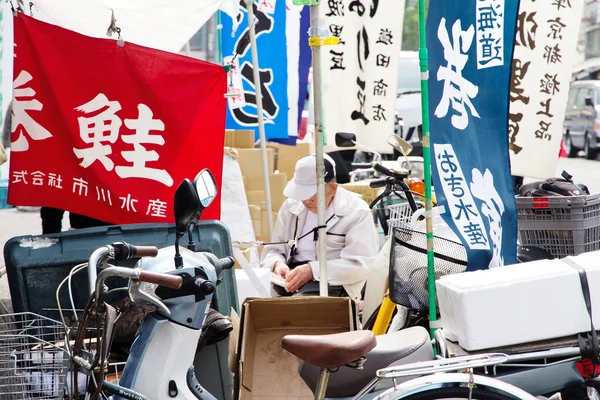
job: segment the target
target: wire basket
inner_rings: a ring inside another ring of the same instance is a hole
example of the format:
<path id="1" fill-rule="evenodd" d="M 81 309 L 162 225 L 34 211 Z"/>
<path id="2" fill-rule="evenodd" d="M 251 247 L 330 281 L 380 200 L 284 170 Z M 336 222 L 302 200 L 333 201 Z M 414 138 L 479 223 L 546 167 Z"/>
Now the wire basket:
<path id="1" fill-rule="evenodd" d="M 425 233 L 399 228 L 393 228 L 392 241 L 390 252 L 389 279 L 389 290 L 390 300 L 397 304 L 416 310 L 424 311 L 429 309 L 429 303 L 427 249 L 427 239 Z M 434 257 L 435 281 L 442 276 L 464 272 L 467 267 L 467 252 L 462 244 L 439 237 L 434 237 Z"/>
<path id="2" fill-rule="evenodd" d="M 406 203 L 394 204 L 388 206 L 389 215 L 388 224 L 388 232 L 392 232 L 394 227 L 408 229 L 412 228 L 411 225 L 411 220 L 413 213 L 409 203 L 405 202 Z"/>
<path id="3" fill-rule="evenodd" d="M 69 357 L 64 347 L 65 327 L 60 322 L 32 313 L 3 314 L 0 318 L 0 399 L 5 400 L 45 399 L 50 400 L 60 400 L 64 399 L 65 384 Z"/>

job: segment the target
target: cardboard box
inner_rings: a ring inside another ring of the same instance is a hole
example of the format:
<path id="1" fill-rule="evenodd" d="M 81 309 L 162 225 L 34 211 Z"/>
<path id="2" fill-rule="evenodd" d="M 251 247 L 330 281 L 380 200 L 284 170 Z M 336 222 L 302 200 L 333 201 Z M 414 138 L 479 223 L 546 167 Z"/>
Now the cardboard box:
<path id="1" fill-rule="evenodd" d="M 274 398 L 314 399 L 314 395 L 299 375 L 298 370 L 300 360 L 280 347 L 281 340 L 287 334 L 329 334 L 349 331 L 357 328 L 355 308 L 352 301 L 348 298 L 290 297 L 289 298 L 247 299 L 242 306 L 238 326 L 238 318 L 232 310 L 232 321 L 235 329 L 230 336 L 230 367 L 234 375 L 234 400 L 264 400 Z M 237 343 L 233 342 L 237 336 Z"/>
<path id="2" fill-rule="evenodd" d="M 255 140 L 255 132 L 252 130 L 225 130 L 225 147 L 242 148 L 254 148 Z"/>
<path id="3" fill-rule="evenodd" d="M 273 211 L 278 211 L 285 201 L 286 199 L 283 192 L 287 183 L 287 178 L 286 174 L 271 174 L 270 179 L 271 199 Z M 246 195 L 248 203 L 259 203 L 267 201 L 264 189 L 264 180 L 256 178 L 253 180 L 249 180 L 248 186 L 246 188 Z"/>
<path id="4" fill-rule="evenodd" d="M 284 173 L 277 174 L 271 174 L 269 177 L 270 186 L 272 194 L 275 193 L 282 193 L 288 181 L 287 175 Z M 264 191 L 264 179 L 261 174 L 260 178 L 247 179 L 247 184 L 245 187 L 245 191 Z"/>
<path id="5" fill-rule="evenodd" d="M 261 214 L 261 207 L 259 203 L 259 205 L 253 204 L 249 204 L 249 210 L 251 218 L 251 220 L 260 220 Z"/>
<path id="6" fill-rule="evenodd" d="M 276 167 L 279 172 L 287 174 L 288 180 L 292 179 L 294 174 L 295 166 L 298 160 L 314 152 L 314 144 L 308 143 L 299 143 L 295 146 L 291 146 L 274 143 L 269 143 L 269 146 L 277 150 L 276 160 L 277 159 Z"/>
<path id="7" fill-rule="evenodd" d="M 339 185 L 345 189 L 354 193 L 356 193 L 362 196 L 363 200 L 369 204 L 378 196 L 379 192 L 383 188 L 372 188 L 369 186 L 370 180 L 363 180 L 361 181 L 348 183 Z"/>
<path id="8" fill-rule="evenodd" d="M 248 184 L 250 184 L 250 180 L 257 178 L 262 179 L 263 175 L 261 149 L 257 148 L 241 148 L 237 149 L 239 156 L 239 162 L 241 170 L 243 176 L 246 176 Z M 274 149 L 267 149 L 268 169 L 271 175 L 274 171 Z"/>

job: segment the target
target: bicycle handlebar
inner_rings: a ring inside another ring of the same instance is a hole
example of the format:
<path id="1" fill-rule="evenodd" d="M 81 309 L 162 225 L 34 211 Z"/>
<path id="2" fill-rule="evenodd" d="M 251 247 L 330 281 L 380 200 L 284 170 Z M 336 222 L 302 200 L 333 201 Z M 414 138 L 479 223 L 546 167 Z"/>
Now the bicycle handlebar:
<path id="1" fill-rule="evenodd" d="M 380 179 L 374 180 L 369 183 L 369 186 L 372 188 L 376 188 L 385 187 L 388 183 L 388 178 L 384 178 Z"/>
<path id="2" fill-rule="evenodd" d="M 395 177 L 395 175 L 392 171 L 385 167 L 381 164 L 377 163 L 373 163 L 373 168 L 377 171 L 381 173 L 390 177 Z"/>
<path id="3" fill-rule="evenodd" d="M 362 169 L 366 169 L 374 167 L 372 163 L 353 163 L 355 162 L 351 163 L 351 166 L 357 168 Z"/>

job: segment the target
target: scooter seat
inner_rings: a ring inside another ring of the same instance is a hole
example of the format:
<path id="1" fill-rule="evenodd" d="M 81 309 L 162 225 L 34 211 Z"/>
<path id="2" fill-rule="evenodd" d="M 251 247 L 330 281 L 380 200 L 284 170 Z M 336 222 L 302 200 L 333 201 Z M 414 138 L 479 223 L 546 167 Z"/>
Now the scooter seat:
<path id="1" fill-rule="evenodd" d="M 376 371 L 383 368 L 409 364 L 422 361 L 434 360 L 433 349 L 428 331 L 421 327 L 412 327 L 410 328 L 376 337 L 377 344 L 375 348 L 365 355 L 367 359 L 361 371 L 350 368 L 341 368 L 336 372 L 330 375 L 326 394 L 327 398 L 353 397 L 375 377 Z M 299 373 L 314 394 L 320 373 L 320 367 L 306 362 L 300 364 Z M 392 380 L 383 380 L 374 389 L 381 390 L 393 386 Z M 410 378 L 398 378 L 395 382 L 400 383 Z"/>
<path id="2" fill-rule="evenodd" d="M 324 335 L 288 335 L 282 338 L 281 347 L 302 360 L 319 367 L 332 368 L 343 366 L 357 360 L 366 354 L 376 346 L 376 342 L 375 335 L 370 331 L 352 331 L 338 334 Z"/>

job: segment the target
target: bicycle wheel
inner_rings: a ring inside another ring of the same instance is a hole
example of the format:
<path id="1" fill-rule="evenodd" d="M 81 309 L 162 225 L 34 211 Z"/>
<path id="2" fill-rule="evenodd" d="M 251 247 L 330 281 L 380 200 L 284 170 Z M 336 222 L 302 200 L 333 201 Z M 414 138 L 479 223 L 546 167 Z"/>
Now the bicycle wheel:
<path id="1" fill-rule="evenodd" d="M 466 387 L 443 387 L 434 389 L 421 391 L 421 392 L 399 397 L 396 399 L 409 400 L 426 400 L 449 399 L 469 399 L 470 390 Z M 480 388 L 474 388 L 471 393 L 471 399 L 476 400 L 514 400 L 513 398 L 491 390 Z"/>

